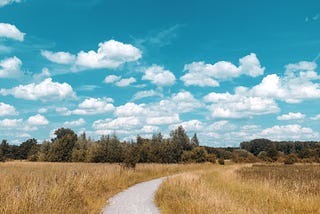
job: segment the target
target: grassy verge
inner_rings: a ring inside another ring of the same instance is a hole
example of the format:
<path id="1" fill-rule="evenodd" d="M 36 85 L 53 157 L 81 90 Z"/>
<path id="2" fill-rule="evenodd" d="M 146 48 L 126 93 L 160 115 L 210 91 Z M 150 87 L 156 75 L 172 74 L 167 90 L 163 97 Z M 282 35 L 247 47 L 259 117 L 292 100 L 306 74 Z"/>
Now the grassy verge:
<path id="1" fill-rule="evenodd" d="M 188 172 L 183 175 L 171 178 L 164 182 L 161 186 L 156 195 L 156 204 L 161 207 L 162 212 L 167 214 L 176 213 L 194 214 L 211 213 L 320 213 L 320 192 L 318 190 L 320 186 L 320 181 L 319 176 L 320 166 L 312 166 L 308 165 L 302 166 L 273 166 L 267 167 L 242 165 L 228 165 L 226 166 L 215 166 L 208 170 L 200 170 L 196 172 Z"/>
<path id="2" fill-rule="evenodd" d="M 5 213 L 7 214 L 16 213 L 99 213 L 106 204 L 108 198 L 134 184 L 140 182 L 154 178 L 186 171 L 191 171 L 200 168 L 208 168 L 208 165 L 184 165 L 138 164 L 136 170 L 123 169 L 122 167 L 116 164 L 67 163 L 42 163 L 20 162 L 7 162 L 5 163 L 0 163 L 0 176 L 1 180 L 0 187 L 0 213 Z"/>

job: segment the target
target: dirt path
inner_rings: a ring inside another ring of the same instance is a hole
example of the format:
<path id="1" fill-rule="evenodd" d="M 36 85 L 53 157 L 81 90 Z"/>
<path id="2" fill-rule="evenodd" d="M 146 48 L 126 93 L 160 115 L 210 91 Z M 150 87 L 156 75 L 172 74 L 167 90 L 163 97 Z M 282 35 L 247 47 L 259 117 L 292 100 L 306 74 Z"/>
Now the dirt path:
<path id="1" fill-rule="evenodd" d="M 161 177 L 163 178 L 156 179 L 149 181 L 140 183 L 133 186 L 109 199 L 109 203 L 107 207 L 105 207 L 102 213 L 105 214 L 160 214 L 160 212 L 154 203 L 153 198 L 154 200 L 154 195 L 156 191 L 162 182 L 167 177 Z"/>

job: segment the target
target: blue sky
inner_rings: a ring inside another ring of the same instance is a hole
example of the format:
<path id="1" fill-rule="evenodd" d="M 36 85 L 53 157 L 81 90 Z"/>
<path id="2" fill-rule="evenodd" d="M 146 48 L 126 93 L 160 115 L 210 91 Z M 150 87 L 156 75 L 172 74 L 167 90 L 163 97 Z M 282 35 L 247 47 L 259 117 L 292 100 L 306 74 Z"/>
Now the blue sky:
<path id="1" fill-rule="evenodd" d="M 320 103 L 319 67 L 320 51 L 320 3 L 316 1 L 262 1 L 244 0 L 210 1 L 200 0 L 180 1 L 80 0 L 76 1 L 68 0 L 0 0 L 0 137 L 16 145 L 33 136 L 41 142 L 52 137 L 55 129 L 62 127 L 72 128 L 78 133 L 84 132 L 96 140 L 102 135 L 115 133 L 123 140 L 135 139 L 137 135 L 151 137 L 153 133 L 161 132 L 166 136 L 179 125 L 183 125 L 189 134 L 198 133 L 201 145 L 218 146 L 236 146 L 243 141 L 261 137 L 276 140 L 319 140 L 320 134 L 319 125 L 320 113 L 317 107 Z"/>

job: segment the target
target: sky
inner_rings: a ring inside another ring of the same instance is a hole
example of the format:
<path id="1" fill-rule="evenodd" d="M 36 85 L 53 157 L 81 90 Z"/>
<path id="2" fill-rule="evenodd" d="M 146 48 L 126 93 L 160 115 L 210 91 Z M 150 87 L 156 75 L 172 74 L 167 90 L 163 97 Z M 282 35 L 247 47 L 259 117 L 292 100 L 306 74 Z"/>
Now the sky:
<path id="1" fill-rule="evenodd" d="M 319 140 L 320 136 L 320 80 L 319 70 L 320 54 L 320 2 L 315 0 L 258 1 L 254 0 L 190 0 L 186 1 L 174 0 L 73 0 L 0 0 L 0 139 L 7 139 L 10 144 L 18 144 L 30 138 L 35 138 L 40 142 L 53 138 L 55 130 L 61 127 L 70 128 L 79 134 L 83 132 L 97 141 L 102 135 L 115 134 L 122 140 L 135 140 L 137 135 L 148 137 L 160 132 L 166 137 L 181 124 L 191 137 L 196 132 L 201 145 L 214 146 L 238 146 L 240 142 L 260 138 L 267 138 L 273 140 Z"/>

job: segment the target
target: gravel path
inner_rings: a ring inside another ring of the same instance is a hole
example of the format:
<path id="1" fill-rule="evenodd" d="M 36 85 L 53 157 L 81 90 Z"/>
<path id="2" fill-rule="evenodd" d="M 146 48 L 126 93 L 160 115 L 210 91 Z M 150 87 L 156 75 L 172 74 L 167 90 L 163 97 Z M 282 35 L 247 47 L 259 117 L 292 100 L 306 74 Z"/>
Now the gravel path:
<path id="1" fill-rule="evenodd" d="M 156 191 L 162 182 L 166 177 L 161 177 L 163 178 L 156 179 L 149 181 L 140 183 L 133 186 L 109 199 L 109 203 L 107 207 L 105 207 L 102 213 L 105 214 L 160 214 L 160 212 L 154 203 L 153 198 L 154 200 L 154 195 Z"/>

